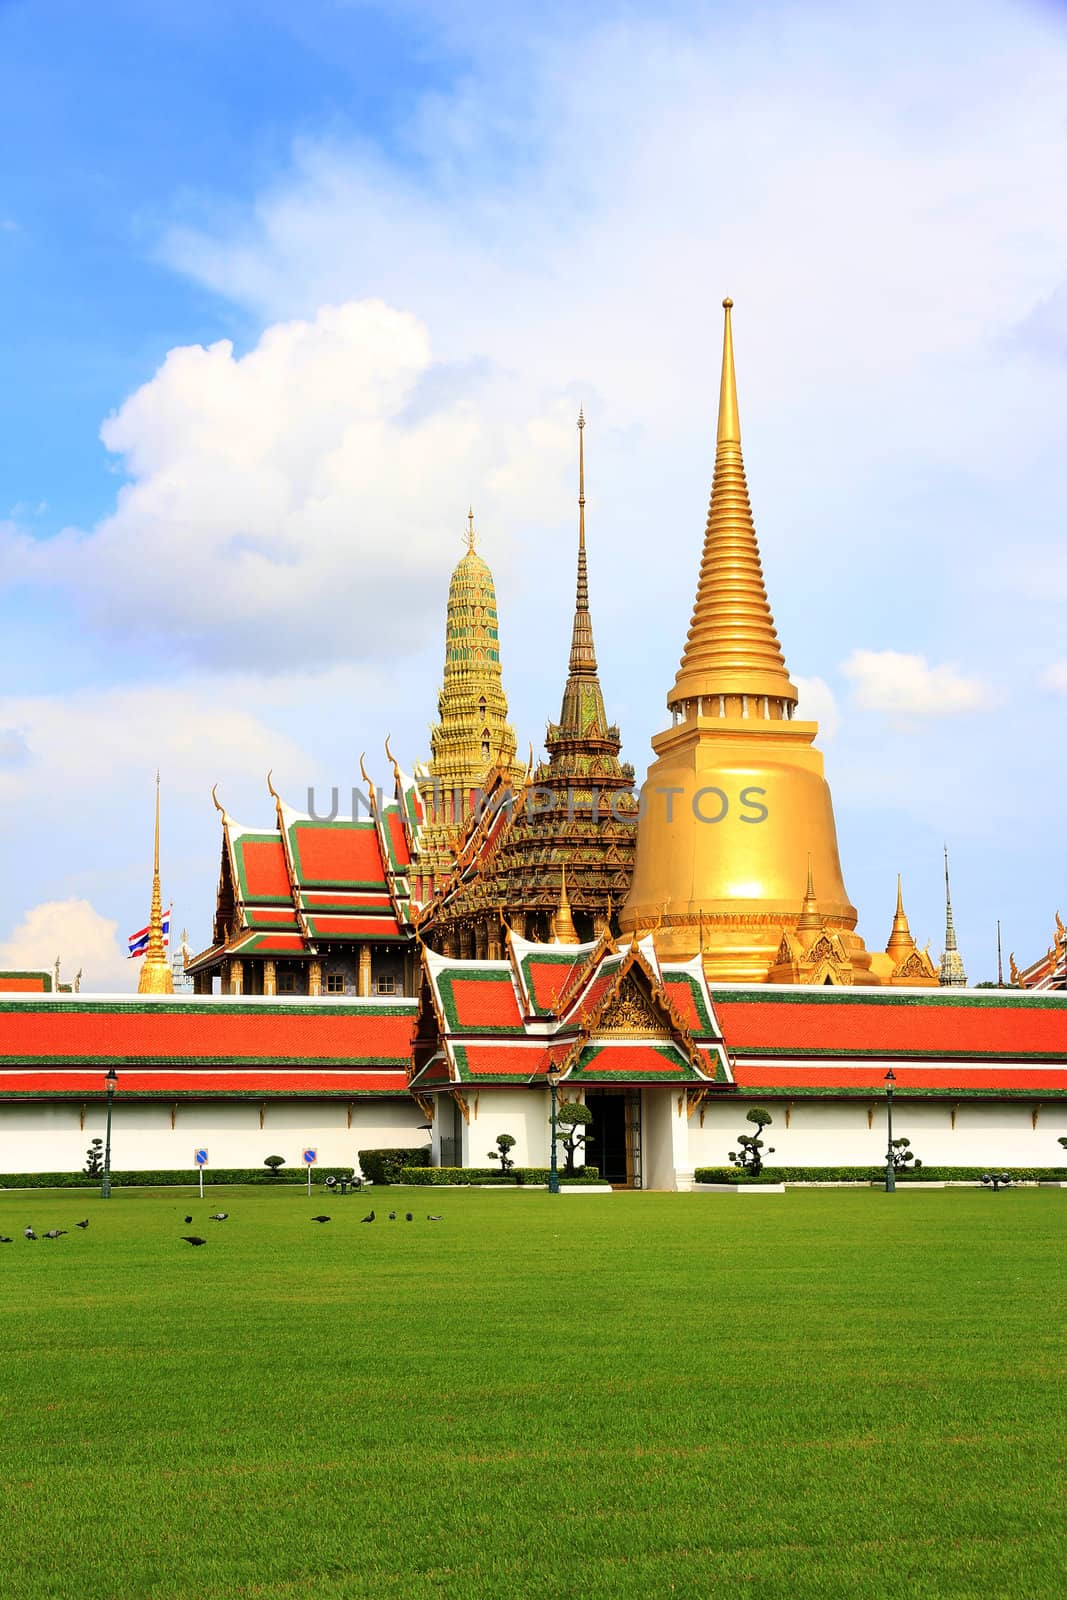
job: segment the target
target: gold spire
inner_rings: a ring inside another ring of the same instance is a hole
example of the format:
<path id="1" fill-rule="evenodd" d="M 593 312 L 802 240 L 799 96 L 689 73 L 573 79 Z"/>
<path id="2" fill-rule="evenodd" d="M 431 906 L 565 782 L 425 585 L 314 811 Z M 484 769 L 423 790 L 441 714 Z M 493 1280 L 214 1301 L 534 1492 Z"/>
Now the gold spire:
<path id="1" fill-rule="evenodd" d="M 715 466 L 698 588 L 684 655 L 667 707 L 684 712 L 696 702 L 713 699 L 714 707 L 704 706 L 705 715 L 720 715 L 720 695 L 726 714 L 781 718 L 789 715 L 799 696 L 789 678 L 766 594 L 742 459 L 731 322 L 732 300 L 725 299 L 725 323 Z"/>
<path id="2" fill-rule="evenodd" d="M 142 994 L 173 994 L 173 978 L 164 943 L 159 861 L 160 799 L 160 776 L 157 770 L 156 780 L 153 880 L 148 945 L 142 964 L 137 991 Z"/>
<path id="3" fill-rule="evenodd" d="M 579 441 L 579 534 L 575 615 L 573 626 L 570 659 L 570 672 L 597 672 L 597 667 L 589 607 L 587 563 L 585 531 L 584 454 L 584 411 L 580 409 L 578 421 Z"/>
<path id="4" fill-rule="evenodd" d="M 468 526 L 466 534 L 467 550 L 471 553 L 476 549 L 477 537 L 474 527 L 474 517 L 472 505 L 468 512 Z"/>
<path id="5" fill-rule="evenodd" d="M 561 883 L 559 904 L 553 922 L 553 942 L 560 945 L 575 946 L 581 942 L 574 924 L 566 886 L 566 865 L 561 868 Z"/>
<path id="6" fill-rule="evenodd" d="M 798 933 L 806 931 L 819 931 L 823 926 L 823 919 L 820 913 L 814 890 L 812 856 L 809 851 L 808 857 L 806 889 L 801 911 L 796 926 Z"/>
<path id="7" fill-rule="evenodd" d="M 898 965 L 904 959 L 916 948 L 902 902 L 902 878 L 898 873 L 896 910 L 893 921 L 890 936 L 886 946 L 886 954 L 893 958 Z"/>

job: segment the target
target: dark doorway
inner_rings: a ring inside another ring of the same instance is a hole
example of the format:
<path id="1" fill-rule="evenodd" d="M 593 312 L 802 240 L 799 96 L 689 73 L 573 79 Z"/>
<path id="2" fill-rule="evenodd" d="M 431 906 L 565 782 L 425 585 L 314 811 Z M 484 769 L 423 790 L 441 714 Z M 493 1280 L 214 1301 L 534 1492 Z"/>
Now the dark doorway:
<path id="1" fill-rule="evenodd" d="M 601 1091 L 589 1090 L 586 1094 L 586 1102 L 593 1115 L 593 1119 L 586 1145 L 586 1159 L 590 1165 L 596 1166 L 603 1181 L 624 1186 L 632 1181 L 632 1170 L 628 1155 L 628 1134 L 627 1097 L 624 1091 Z"/>
<path id="2" fill-rule="evenodd" d="M 451 1096 L 442 1094 L 437 1098 L 437 1111 L 440 1129 L 440 1166 L 445 1167 L 458 1167 L 462 1165 L 462 1128 L 459 1108 Z"/>

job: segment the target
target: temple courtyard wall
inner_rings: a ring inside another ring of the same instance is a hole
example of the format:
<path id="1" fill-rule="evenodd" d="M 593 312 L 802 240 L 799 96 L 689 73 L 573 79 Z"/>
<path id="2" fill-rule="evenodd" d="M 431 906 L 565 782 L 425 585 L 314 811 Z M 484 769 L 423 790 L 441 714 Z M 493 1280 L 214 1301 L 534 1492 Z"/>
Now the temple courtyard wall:
<path id="1" fill-rule="evenodd" d="M 124 1102 L 118 1097 L 112 1118 L 112 1165 L 114 1171 L 192 1171 L 194 1148 L 206 1146 L 209 1153 L 208 1181 L 211 1168 L 260 1168 L 268 1155 L 283 1155 L 289 1167 L 299 1167 L 304 1146 L 316 1147 L 320 1165 L 356 1168 L 359 1150 L 401 1146 L 420 1147 L 428 1142 L 423 1115 L 408 1097 L 346 1101 L 333 1098 L 288 1098 L 223 1102 L 190 1098 L 174 1101 Z M 105 1135 L 105 1108 L 101 1100 L 84 1105 L 74 1102 L 0 1101 L 0 1173 L 75 1172 L 83 1169 L 90 1140 Z"/>

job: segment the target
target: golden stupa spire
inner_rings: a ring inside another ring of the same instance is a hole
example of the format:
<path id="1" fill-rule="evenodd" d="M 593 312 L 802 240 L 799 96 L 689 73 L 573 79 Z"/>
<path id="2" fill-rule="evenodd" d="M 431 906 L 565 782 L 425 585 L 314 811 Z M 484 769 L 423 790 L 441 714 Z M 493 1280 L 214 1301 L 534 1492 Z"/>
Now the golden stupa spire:
<path id="1" fill-rule="evenodd" d="M 139 978 L 138 992 L 142 994 L 173 994 L 173 978 L 164 943 L 159 858 L 160 812 L 160 775 L 157 770 L 156 779 L 153 878 L 148 943 Z"/>
<path id="2" fill-rule="evenodd" d="M 667 706 L 687 715 L 692 709 L 705 714 L 780 718 L 790 716 L 798 697 L 787 671 L 767 598 L 742 458 L 731 321 L 732 299 L 724 299 L 725 322 L 715 466 L 698 588 L 684 654 Z"/>
<path id="3" fill-rule="evenodd" d="M 807 878 L 805 894 L 796 926 L 798 932 L 809 931 L 817 931 L 823 927 L 823 919 L 820 913 L 815 894 L 813 875 L 812 856 L 809 851 L 807 861 Z"/>
<path id="4" fill-rule="evenodd" d="M 566 865 L 561 867 L 561 882 L 559 903 L 553 921 L 553 940 L 555 944 L 571 946 L 580 944 L 580 940 L 574 923 L 566 887 Z"/>
<path id="5" fill-rule="evenodd" d="M 468 552 L 472 552 L 476 549 L 477 539 L 477 535 L 474 526 L 474 515 L 472 506 L 469 506 L 468 517 L 468 525 L 465 537 L 466 537 L 467 548 Z"/>
<path id="6" fill-rule="evenodd" d="M 902 897 L 902 878 L 898 873 L 896 910 L 889 939 L 886 946 L 886 954 L 895 959 L 897 963 L 906 958 L 916 947 L 903 906 Z"/>

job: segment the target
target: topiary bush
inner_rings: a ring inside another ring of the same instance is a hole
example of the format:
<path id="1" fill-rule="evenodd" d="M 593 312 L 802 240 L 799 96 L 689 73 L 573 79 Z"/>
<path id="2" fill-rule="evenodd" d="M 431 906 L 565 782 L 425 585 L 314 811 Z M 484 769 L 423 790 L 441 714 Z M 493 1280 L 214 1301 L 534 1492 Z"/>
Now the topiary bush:
<path id="1" fill-rule="evenodd" d="M 510 1151 L 516 1144 L 515 1138 L 507 1133 L 498 1134 L 495 1142 L 498 1149 L 487 1152 L 489 1159 L 498 1160 L 500 1164 L 499 1171 L 501 1176 L 506 1176 L 513 1171 L 515 1164 L 510 1155 Z"/>
<path id="2" fill-rule="evenodd" d="M 365 1180 L 378 1184 L 400 1183 L 400 1170 L 406 1167 L 414 1168 L 430 1165 L 430 1148 L 424 1146 L 415 1148 L 374 1149 L 358 1152 L 359 1165 Z"/>
<path id="3" fill-rule="evenodd" d="M 285 1165 L 285 1158 L 277 1155 L 272 1155 L 265 1158 L 264 1165 L 269 1169 L 271 1178 L 277 1177 L 281 1167 Z"/>
<path id="4" fill-rule="evenodd" d="M 562 1145 L 565 1157 L 564 1171 L 567 1176 L 573 1176 L 575 1172 L 575 1158 L 578 1150 L 584 1146 L 587 1136 L 583 1130 L 593 1123 L 593 1114 L 589 1107 L 583 1103 L 569 1102 L 560 1107 L 557 1114 L 557 1139 Z"/>
<path id="5" fill-rule="evenodd" d="M 862 1184 L 885 1181 L 885 1167 L 787 1167 L 764 1167 L 762 1175 L 767 1181 L 805 1183 L 853 1182 Z M 962 1182 L 981 1179 L 990 1169 L 986 1167 L 925 1167 L 918 1174 L 906 1171 L 898 1176 L 898 1181 L 905 1183 L 913 1181 Z M 700 1183 L 719 1183 L 743 1181 L 743 1176 L 735 1167 L 697 1167 L 693 1181 Z M 1062 1177 L 1061 1168 L 1016 1168 L 1008 1170 L 1014 1182 L 1052 1180 Z"/>
<path id="6" fill-rule="evenodd" d="M 770 1113 L 764 1108 L 754 1107 L 747 1114 L 746 1120 L 756 1126 L 758 1132 L 753 1135 L 740 1134 L 737 1139 L 738 1151 L 729 1153 L 729 1161 L 749 1177 L 759 1177 L 763 1167 L 764 1142 L 760 1136 L 763 1129 L 771 1124 L 773 1119 Z M 768 1155 L 774 1152 L 774 1147 L 768 1147 L 766 1151 Z"/>

